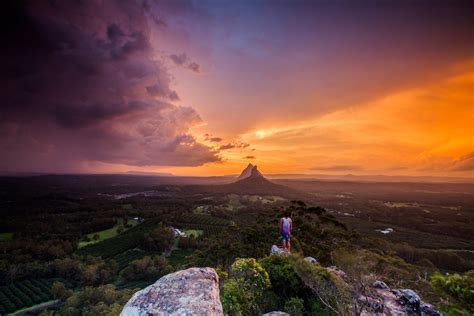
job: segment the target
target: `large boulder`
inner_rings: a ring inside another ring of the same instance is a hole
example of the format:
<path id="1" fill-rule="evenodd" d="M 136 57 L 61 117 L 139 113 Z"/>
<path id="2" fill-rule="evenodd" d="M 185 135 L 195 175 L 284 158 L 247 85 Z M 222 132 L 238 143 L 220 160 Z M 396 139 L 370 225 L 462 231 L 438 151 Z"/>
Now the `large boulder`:
<path id="1" fill-rule="evenodd" d="M 189 269 L 176 272 L 162 277 L 158 281 L 144 289 L 135 293 L 131 299 L 127 302 L 120 315 L 125 316 L 172 315 L 223 315 L 223 311 L 219 295 L 219 281 L 218 276 L 214 269 L 210 268 L 189 268 Z"/>

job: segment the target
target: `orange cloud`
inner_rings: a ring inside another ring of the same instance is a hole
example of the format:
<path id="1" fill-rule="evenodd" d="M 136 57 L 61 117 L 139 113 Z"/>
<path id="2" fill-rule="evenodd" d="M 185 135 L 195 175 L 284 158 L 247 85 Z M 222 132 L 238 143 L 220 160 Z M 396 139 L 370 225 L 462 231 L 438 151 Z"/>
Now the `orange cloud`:
<path id="1" fill-rule="evenodd" d="M 427 86 L 411 89 L 387 96 L 376 101 L 334 112 L 312 120 L 287 126 L 262 127 L 242 135 L 243 141 L 252 143 L 258 150 L 258 162 L 270 172 L 319 172 L 324 173 L 347 172 L 425 175 L 426 174 L 472 176 L 472 164 L 468 155 L 474 151 L 474 110 L 473 99 L 474 71 Z M 347 166 L 358 166 L 353 169 Z M 346 166 L 343 170 L 339 166 Z"/>

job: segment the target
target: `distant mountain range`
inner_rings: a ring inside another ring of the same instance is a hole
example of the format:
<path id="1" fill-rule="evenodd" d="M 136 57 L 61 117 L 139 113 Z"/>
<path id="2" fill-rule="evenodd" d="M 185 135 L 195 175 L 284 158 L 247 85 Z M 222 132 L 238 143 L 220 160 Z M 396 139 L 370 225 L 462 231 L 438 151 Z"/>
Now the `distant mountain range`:
<path id="1" fill-rule="evenodd" d="M 160 183 L 165 182 L 171 184 L 209 184 L 213 183 L 218 184 L 234 182 L 236 178 L 242 180 L 250 175 L 254 166 L 250 163 L 239 176 L 235 174 L 220 176 L 177 176 L 170 173 L 135 171 L 133 170 L 120 173 L 89 174 L 85 173 L 54 173 L 32 172 L 0 172 L 0 176 L 7 177 L 26 177 L 49 176 L 130 176 L 155 177 L 155 181 Z M 266 179 L 279 180 L 312 181 L 328 181 L 369 182 L 388 182 L 399 183 L 403 182 L 416 183 L 474 183 L 474 177 L 453 177 L 431 176 L 401 176 L 379 175 L 361 175 L 345 174 L 337 175 L 315 174 L 265 174 Z"/>
<path id="2" fill-rule="evenodd" d="M 156 172 L 152 172 L 140 171 L 131 170 L 126 172 L 125 172 L 122 174 L 135 175 L 152 176 L 161 176 L 170 177 L 175 176 L 171 173 Z"/>
<path id="3" fill-rule="evenodd" d="M 289 180 L 298 180 L 305 181 L 303 180 L 340 181 L 363 182 L 399 182 L 422 183 L 474 183 L 474 176 L 470 178 L 468 177 L 421 176 L 407 176 L 375 175 L 362 175 L 344 174 L 338 175 L 316 174 L 287 174 L 282 173 L 278 174 L 267 174 L 264 176 L 268 179 Z M 236 173 L 223 176 L 228 178 L 237 177 Z"/>

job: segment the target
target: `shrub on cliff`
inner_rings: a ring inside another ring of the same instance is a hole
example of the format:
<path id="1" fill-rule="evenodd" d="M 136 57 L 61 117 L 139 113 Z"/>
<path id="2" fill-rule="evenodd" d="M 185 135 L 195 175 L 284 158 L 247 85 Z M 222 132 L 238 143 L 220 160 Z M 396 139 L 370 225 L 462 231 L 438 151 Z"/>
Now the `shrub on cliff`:
<path id="1" fill-rule="evenodd" d="M 438 271 L 432 276 L 431 281 L 432 285 L 438 290 L 443 297 L 445 303 L 442 309 L 446 315 L 474 315 L 474 271 L 471 271 L 464 274 L 441 275 Z"/>
<path id="2" fill-rule="evenodd" d="M 351 291 L 351 287 L 340 277 L 318 265 L 312 264 L 300 257 L 292 256 L 293 264 L 296 273 L 301 280 L 304 287 L 310 289 L 313 295 L 304 297 L 307 301 L 309 303 L 314 295 L 318 298 L 326 310 L 337 315 L 346 315 L 352 300 Z"/>
<path id="3" fill-rule="evenodd" d="M 262 259 L 257 262 L 254 258 L 244 259 L 238 259 L 231 267 L 228 277 L 224 283 L 221 296 L 224 311 L 232 315 L 256 315 L 276 309 L 286 309 L 290 314 L 299 315 L 305 311 L 310 312 L 316 309 L 323 313 L 342 314 L 346 313 L 351 302 L 350 286 L 339 277 L 316 264 L 311 264 L 298 255 L 282 256 L 273 255 Z M 318 302 L 314 301 L 316 297 Z"/>
<path id="4" fill-rule="evenodd" d="M 286 301 L 284 307 L 284 311 L 292 316 L 299 316 L 303 314 L 304 310 L 304 303 L 303 299 L 297 297 L 293 297 Z"/>
<path id="5" fill-rule="evenodd" d="M 284 300 L 288 299 L 297 295 L 301 287 L 301 280 L 297 274 L 294 267 L 294 263 L 291 257 L 287 256 L 270 256 L 260 260 L 259 262 L 265 269 L 268 273 L 270 278 L 272 290 L 280 297 Z"/>
<path id="6" fill-rule="evenodd" d="M 248 258 L 244 259 L 237 259 L 230 268 L 229 277 L 225 282 L 223 286 L 222 303 L 225 312 L 231 315 L 258 315 L 262 312 L 259 304 L 264 295 L 266 290 L 270 285 L 270 280 L 267 272 L 254 258 Z"/>

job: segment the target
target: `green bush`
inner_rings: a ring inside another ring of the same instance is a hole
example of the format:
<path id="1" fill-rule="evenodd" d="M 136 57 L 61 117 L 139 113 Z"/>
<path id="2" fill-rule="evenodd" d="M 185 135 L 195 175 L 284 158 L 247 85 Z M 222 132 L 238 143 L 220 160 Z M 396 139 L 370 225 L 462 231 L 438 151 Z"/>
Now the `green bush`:
<path id="1" fill-rule="evenodd" d="M 346 282 L 336 275 L 329 272 L 320 266 L 309 263 L 300 257 L 291 256 L 296 274 L 298 275 L 305 287 L 310 289 L 313 294 L 317 297 L 324 306 L 326 310 L 331 311 L 337 314 L 343 315 L 347 314 L 350 305 L 352 301 L 352 288 Z"/>
<path id="2" fill-rule="evenodd" d="M 309 301 L 310 311 L 310 315 L 328 316 L 332 314 L 325 308 L 325 307 L 319 299 L 314 298 Z"/>
<path id="3" fill-rule="evenodd" d="M 242 315 L 242 314 L 246 308 L 247 302 L 249 299 L 245 294 L 242 289 L 240 289 L 236 281 L 231 278 L 224 283 L 222 291 L 221 300 L 223 306 L 224 312 L 230 315 Z"/>
<path id="4" fill-rule="evenodd" d="M 470 271 L 462 275 L 458 274 L 447 275 L 443 275 L 437 272 L 431 277 L 431 284 L 445 297 L 444 301 L 445 303 L 442 308 L 446 315 L 470 315 L 474 314 L 474 271 Z"/>
<path id="5" fill-rule="evenodd" d="M 224 284 L 223 288 L 222 301 L 225 312 L 231 315 L 257 315 L 261 314 L 261 307 L 259 304 L 267 288 L 270 288 L 270 280 L 267 272 L 254 258 L 249 258 L 245 259 L 237 259 L 231 266 L 228 280 Z"/>
<path id="6" fill-rule="evenodd" d="M 288 300 L 285 303 L 284 307 L 284 311 L 292 316 L 299 316 L 303 314 L 304 308 L 304 303 L 303 299 L 297 297 L 293 297 Z"/>
<path id="7" fill-rule="evenodd" d="M 230 273 L 230 277 L 244 283 L 243 284 L 244 286 L 255 293 L 259 293 L 265 289 L 269 287 L 270 283 L 269 276 L 266 270 L 253 258 L 248 258 L 244 259 L 237 259 L 231 267 Z"/>
<path id="8" fill-rule="evenodd" d="M 51 292 L 54 298 L 57 299 L 63 300 L 67 297 L 71 295 L 71 291 L 67 289 L 64 283 L 62 282 L 56 281 L 52 284 L 51 288 Z"/>
<path id="9" fill-rule="evenodd" d="M 265 313 L 281 309 L 281 305 L 282 301 L 271 289 L 269 289 L 264 292 L 262 297 L 259 302 L 259 305 L 261 309 L 261 311 Z"/>
<path id="10" fill-rule="evenodd" d="M 301 287 L 301 280 L 296 273 L 294 267 L 293 260 L 288 256 L 270 256 L 260 260 L 259 262 L 264 268 L 268 273 L 270 278 L 271 284 L 273 290 L 276 294 L 284 299 L 288 299 L 289 298 L 297 295 L 299 290 Z"/>

